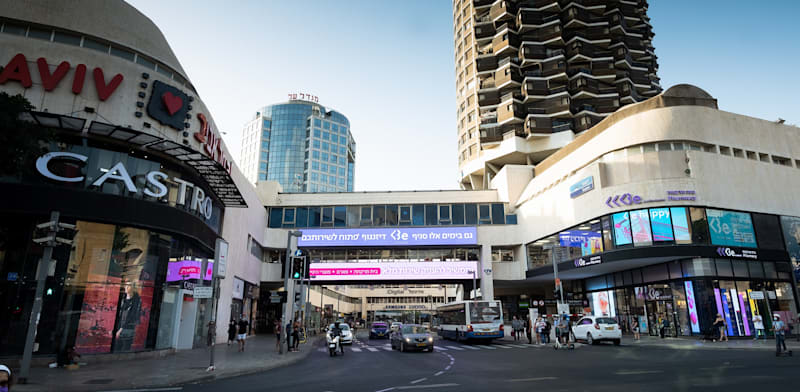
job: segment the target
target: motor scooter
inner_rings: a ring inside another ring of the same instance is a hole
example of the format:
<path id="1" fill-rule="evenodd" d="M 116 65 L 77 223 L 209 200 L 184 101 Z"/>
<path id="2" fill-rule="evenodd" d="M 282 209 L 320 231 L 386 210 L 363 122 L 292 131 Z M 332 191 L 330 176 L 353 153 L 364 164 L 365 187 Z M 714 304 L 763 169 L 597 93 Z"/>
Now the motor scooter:
<path id="1" fill-rule="evenodd" d="M 338 350 L 343 356 L 344 352 L 344 348 L 340 343 L 341 336 L 333 332 L 329 332 L 326 336 L 326 339 L 329 351 L 329 356 L 336 356 Z"/>

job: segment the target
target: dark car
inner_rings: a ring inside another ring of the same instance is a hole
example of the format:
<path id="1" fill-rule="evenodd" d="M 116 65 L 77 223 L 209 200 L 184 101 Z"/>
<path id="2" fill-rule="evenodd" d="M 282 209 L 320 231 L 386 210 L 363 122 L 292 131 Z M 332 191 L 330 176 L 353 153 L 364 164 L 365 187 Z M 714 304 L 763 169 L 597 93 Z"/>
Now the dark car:
<path id="1" fill-rule="evenodd" d="M 429 352 L 434 352 L 434 340 L 428 328 L 422 325 L 410 324 L 406 324 L 399 328 L 396 332 L 392 333 L 390 342 L 393 349 L 396 349 L 402 352 L 412 350 L 426 350 Z"/>
<path id="2" fill-rule="evenodd" d="M 371 327 L 369 335 L 369 339 L 384 338 L 389 338 L 389 328 L 386 323 L 382 322 L 374 322 Z"/>

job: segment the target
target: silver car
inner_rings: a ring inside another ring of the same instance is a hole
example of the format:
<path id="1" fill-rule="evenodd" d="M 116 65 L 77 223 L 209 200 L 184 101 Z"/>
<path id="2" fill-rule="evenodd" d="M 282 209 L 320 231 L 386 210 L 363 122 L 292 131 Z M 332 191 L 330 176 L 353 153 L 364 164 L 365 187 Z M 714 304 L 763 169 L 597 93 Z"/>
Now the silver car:
<path id="1" fill-rule="evenodd" d="M 426 350 L 429 352 L 434 352 L 434 340 L 428 328 L 424 326 L 415 324 L 406 324 L 401 327 L 395 332 L 393 332 L 390 338 L 392 349 L 396 349 L 402 352 L 413 350 Z"/>

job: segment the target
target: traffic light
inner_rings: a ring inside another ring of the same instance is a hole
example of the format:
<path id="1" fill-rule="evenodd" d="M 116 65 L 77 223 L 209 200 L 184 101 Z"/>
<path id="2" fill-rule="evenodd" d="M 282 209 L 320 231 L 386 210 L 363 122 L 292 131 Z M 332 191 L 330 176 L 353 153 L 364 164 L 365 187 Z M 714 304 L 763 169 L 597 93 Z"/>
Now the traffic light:
<path id="1" fill-rule="evenodd" d="M 304 269 L 304 258 L 300 257 L 295 257 L 293 258 L 292 259 L 292 278 L 295 279 L 301 279 L 303 275 Z"/>
<path id="2" fill-rule="evenodd" d="M 301 301 L 301 293 L 299 292 L 295 292 L 295 297 L 294 299 L 295 303 L 300 303 Z"/>

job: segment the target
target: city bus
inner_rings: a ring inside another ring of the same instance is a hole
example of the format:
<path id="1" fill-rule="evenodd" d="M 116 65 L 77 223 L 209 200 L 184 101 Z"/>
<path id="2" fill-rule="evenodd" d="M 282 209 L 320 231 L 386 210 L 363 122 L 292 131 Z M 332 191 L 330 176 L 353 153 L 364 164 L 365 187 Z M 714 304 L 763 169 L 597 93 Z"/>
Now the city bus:
<path id="1" fill-rule="evenodd" d="M 445 339 L 450 339 L 458 341 L 477 340 L 490 340 L 504 337 L 502 308 L 500 301 L 489 301 L 478 300 L 474 301 L 458 301 L 437 307 L 437 315 L 439 327 L 438 332 L 439 336 Z"/>

